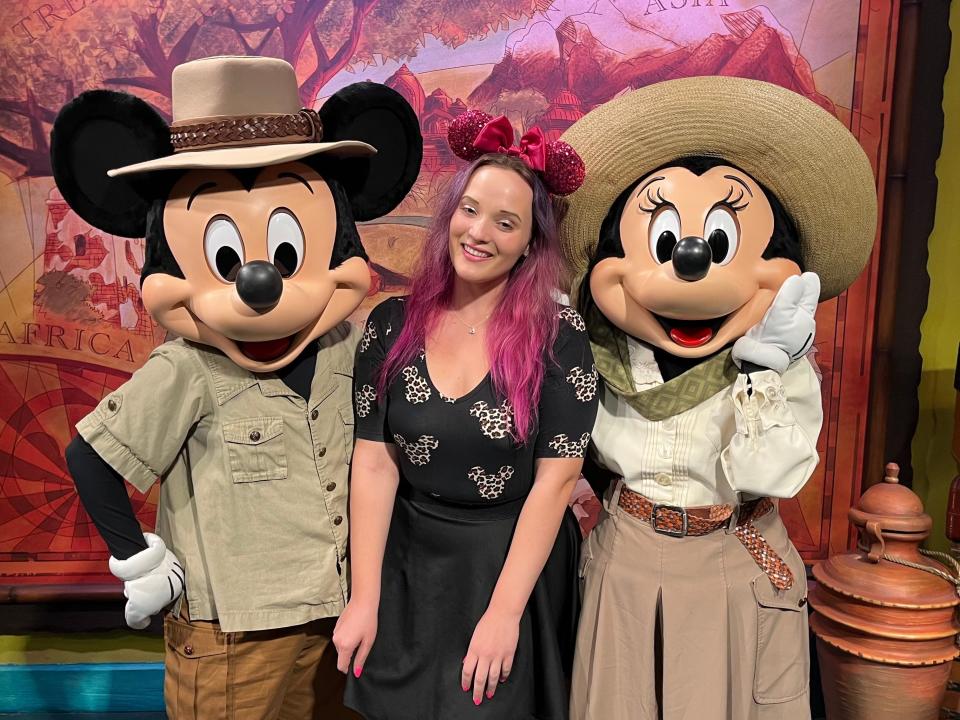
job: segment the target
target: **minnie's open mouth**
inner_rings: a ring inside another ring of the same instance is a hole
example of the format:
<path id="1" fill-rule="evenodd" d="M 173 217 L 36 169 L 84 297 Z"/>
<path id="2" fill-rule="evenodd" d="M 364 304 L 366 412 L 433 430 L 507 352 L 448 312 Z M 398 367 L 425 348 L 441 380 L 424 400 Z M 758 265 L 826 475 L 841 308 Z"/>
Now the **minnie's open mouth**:
<path id="1" fill-rule="evenodd" d="M 235 341 L 241 353 L 250 359 L 259 362 L 267 362 L 278 358 L 288 351 L 292 344 L 295 336 L 293 335 L 286 337 L 273 340 L 263 341 Z"/>
<path id="2" fill-rule="evenodd" d="M 653 315 L 673 342 L 685 348 L 696 348 L 706 344 L 712 339 L 729 315 L 710 319 L 682 320 L 668 318 L 655 314 Z"/>

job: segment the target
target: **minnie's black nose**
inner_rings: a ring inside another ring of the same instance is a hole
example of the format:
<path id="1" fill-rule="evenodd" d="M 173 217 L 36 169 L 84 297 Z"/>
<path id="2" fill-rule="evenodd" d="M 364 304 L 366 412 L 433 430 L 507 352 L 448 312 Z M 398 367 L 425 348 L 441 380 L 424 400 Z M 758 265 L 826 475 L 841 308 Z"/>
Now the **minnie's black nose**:
<path id="1" fill-rule="evenodd" d="M 239 295 L 243 302 L 253 309 L 262 312 L 272 309 L 279 302 L 283 289 L 283 278 L 274 264 L 261 260 L 255 260 L 243 265 L 236 276 L 236 287 Z"/>
<path id="2" fill-rule="evenodd" d="M 699 280 L 707 275 L 712 259 L 712 252 L 710 246 L 703 238 L 691 236 L 682 239 L 675 247 L 672 254 L 672 261 L 675 273 L 680 279 L 690 282 Z"/>

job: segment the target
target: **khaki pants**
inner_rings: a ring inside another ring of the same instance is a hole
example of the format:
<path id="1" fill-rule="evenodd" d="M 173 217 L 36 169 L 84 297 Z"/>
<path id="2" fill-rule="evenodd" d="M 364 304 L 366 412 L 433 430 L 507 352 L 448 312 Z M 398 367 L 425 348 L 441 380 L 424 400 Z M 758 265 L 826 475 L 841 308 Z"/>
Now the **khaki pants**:
<path id="1" fill-rule="evenodd" d="M 777 591 L 734 534 L 721 529 L 705 536 L 677 538 L 655 533 L 649 523 L 636 519 L 618 507 L 619 483 L 608 491 L 601 522 L 586 540 L 581 557 L 583 599 L 572 681 L 570 720 L 810 720 L 808 689 L 809 661 L 805 567 L 775 510 L 753 522 L 756 528 L 792 570 L 796 582 L 788 591 Z"/>
<path id="2" fill-rule="evenodd" d="M 216 621 L 194 621 L 168 613 L 164 623 L 164 637 L 166 646 L 164 692 L 168 720 L 361 720 L 359 715 L 343 707 L 342 700 L 345 676 L 336 670 L 336 652 L 331 640 L 336 618 L 318 620 L 295 627 L 261 631 L 223 633 Z"/>

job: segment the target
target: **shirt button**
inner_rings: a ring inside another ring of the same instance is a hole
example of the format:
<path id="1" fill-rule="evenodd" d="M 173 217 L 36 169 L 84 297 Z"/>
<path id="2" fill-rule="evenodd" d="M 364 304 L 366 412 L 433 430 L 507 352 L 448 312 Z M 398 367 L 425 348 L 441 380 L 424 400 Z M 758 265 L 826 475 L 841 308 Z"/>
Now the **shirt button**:
<path id="1" fill-rule="evenodd" d="M 664 473 L 658 473 L 655 477 L 656 483 L 662 486 L 666 487 L 672 485 L 672 479 L 668 474 Z"/>
<path id="2" fill-rule="evenodd" d="M 261 435 L 260 431 L 254 430 L 250 432 L 249 438 L 252 442 L 256 442 L 260 440 L 261 436 Z"/>
<path id="3" fill-rule="evenodd" d="M 320 446 L 317 451 L 318 456 L 320 457 L 324 457 L 327 451 L 326 447 L 324 446 Z"/>
<path id="4" fill-rule="evenodd" d="M 333 492 L 336 488 L 336 484 L 335 482 L 331 482 L 327 484 L 326 489 L 329 492 Z"/>
<path id="5" fill-rule="evenodd" d="M 107 404 L 107 406 L 108 410 L 112 412 L 116 411 L 117 407 L 117 403 L 114 399 L 110 399 Z"/>
<path id="6" fill-rule="evenodd" d="M 337 515 L 333 520 L 333 522 L 335 526 L 339 526 L 343 521 L 343 517 L 339 515 Z"/>
<path id="7" fill-rule="evenodd" d="M 313 409 L 310 415 L 311 419 L 312 420 L 316 421 L 319 415 L 319 411 L 317 409 Z"/>
<path id="8" fill-rule="evenodd" d="M 188 656 L 192 656 L 194 652 L 192 645 L 188 644 L 184 646 L 184 654 Z"/>

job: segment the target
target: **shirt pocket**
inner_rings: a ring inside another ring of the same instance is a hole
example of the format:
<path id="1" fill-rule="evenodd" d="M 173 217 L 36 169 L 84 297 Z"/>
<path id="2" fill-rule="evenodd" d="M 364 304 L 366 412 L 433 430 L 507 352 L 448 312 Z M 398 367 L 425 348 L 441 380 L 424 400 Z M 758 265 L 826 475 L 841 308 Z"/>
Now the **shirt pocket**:
<path id="1" fill-rule="evenodd" d="M 355 421 L 352 403 L 349 402 L 338 406 L 339 424 L 342 430 L 344 445 L 344 456 L 349 465 L 352 461 L 352 453 L 354 441 Z"/>
<path id="2" fill-rule="evenodd" d="M 223 434 L 227 449 L 232 477 L 235 483 L 254 482 L 285 479 L 287 475 L 287 458 L 285 452 L 283 418 L 278 416 L 268 417 L 247 418 L 224 423 Z"/>
<path id="3" fill-rule="evenodd" d="M 790 701 L 807 691 L 809 680 L 809 644 L 806 601 L 807 589 L 802 575 L 797 576 L 794 568 L 795 584 L 787 591 L 776 591 L 766 575 L 755 577 L 752 583 L 757 606 L 757 650 L 754 683 L 754 699 L 759 704 L 775 704 Z"/>

